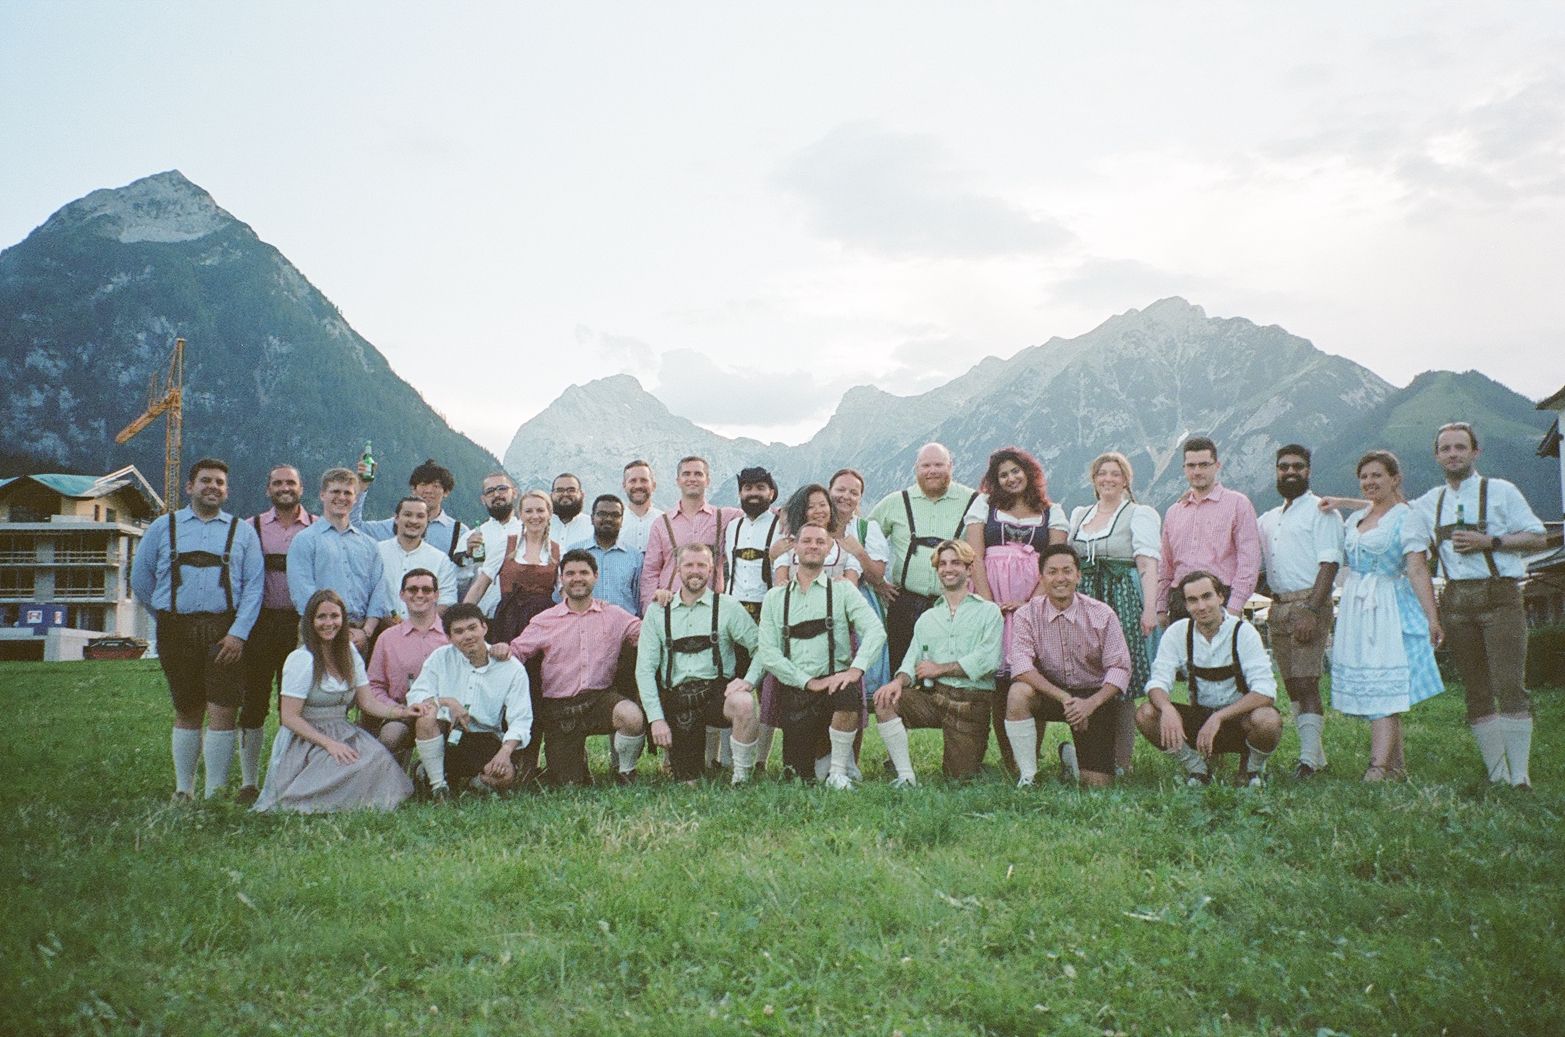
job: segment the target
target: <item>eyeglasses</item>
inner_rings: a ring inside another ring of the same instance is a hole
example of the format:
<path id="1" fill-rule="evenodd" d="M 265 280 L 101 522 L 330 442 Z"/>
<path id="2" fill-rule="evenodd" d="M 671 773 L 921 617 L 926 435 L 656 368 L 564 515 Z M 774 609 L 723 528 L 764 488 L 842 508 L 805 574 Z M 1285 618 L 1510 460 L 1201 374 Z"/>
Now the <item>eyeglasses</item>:
<path id="1" fill-rule="evenodd" d="M 433 594 L 437 593 L 436 588 L 432 586 L 422 585 L 410 585 L 404 588 L 405 592 L 411 594 Z"/>
<path id="2" fill-rule="evenodd" d="M 486 497 L 502 495 L 510 490 L 510 487 L 503 485 L 482 489 L 481 496 Z"/>

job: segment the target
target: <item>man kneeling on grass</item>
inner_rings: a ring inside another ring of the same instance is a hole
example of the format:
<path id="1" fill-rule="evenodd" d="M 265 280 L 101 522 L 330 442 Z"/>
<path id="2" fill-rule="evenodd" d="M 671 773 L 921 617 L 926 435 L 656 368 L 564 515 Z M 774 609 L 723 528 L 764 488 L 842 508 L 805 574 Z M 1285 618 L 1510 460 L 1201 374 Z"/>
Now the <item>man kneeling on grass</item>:
<path id="1" fill-rule="evenodd" d="M 1256 628 L 1223 608 L 1230 590 L 1209 572 L 1197 570 L 1185 575 L 1178 585 L 1190 617 L 1173 622 L 1163 635 L 1147 685 L 1148 699 L 1136 713 L 1136 725 L 1148 740 L 1180 761 L 1190 786 L 1210 783 L 1210 759 L 1225 752 L 1241 755 L 1240 784 L 1261 786 L 1266 762 L 1280 740 L 1281 718 L 1275 707 L 1276 687 L 1269 655 Z M 1189 674 L 1190 704 L 1173 703 L 1168 696 L 1178 668 L 1184 666 Z"/>
<path id="2" fill-rule="evenodd" d="M 994 678 L 1001 656 L 1003 618 L 1000 607 L 969 592 L 969 582 L 975 551 L 962 540 L 946 540 L 938 544 L 930 559 L 943 593 L 936 603 L 916 619 L 911 642 L 894 679 L 874 692 L 878 731 L 898 774 L 892 787 L 916 786 L 906 728 L 942 728 L 943 737 L 942 771 L 948 779 L 976 776 L 988 745 Z"/>
<path id="3" fill-rule="evenodd" d="M 1013 676 L 1008 692 L 1005 726 L 1019 770 L 1018 788 L 1032 786 L 1036 780 L 1038 727 L 1034 720 L 1067 722 L 1072 740 L 1060 746 L 1061 772 L 1064 779 L 1095 787 L 1110 786 L 1113 777 L 1115 736 L 1120 698 L 1130 679 L 1132 662 L 1120 622 L 1112 607 L 1078 592 L 1081 576 L 1080 560 L 1074 548 L 1064 543 L 1047 546 L 1039 556 L 1040 582 L 1045 596 L 1033 598 L 1013 614 L 1008 663 Z"/>
<path id="4" fill-rule="evenodd" d="M 668 750 L 673 778 L 691 783 L 702 775 L 706 727 L 732 728 L 733 785 L 748 781 L 755 764 L 759 718 L 753 690 L 761 669 L 758 660 L 751 662 L 749 675 L 726 677 L 736 671 L 736 646 L 753 655 L 757 642 L 757 628 L 740 599 L 713 591 L 708 585 L 714 568 L 713 551 L 709 545 L 695 541 L 680 546 L 676 554 L 679 591 L 668 603 L 649 605 L 641 631 L 636 660 L 636 681 L 654 744 Z"/>
<path id="5" fill-rule="evenodd" d="M 507 790 L 515 784 L 518 771 L 512 755 L 528 744 L 533 730 L 529 682 L 524 666 L 515 659 L 492 659 L 486 639 L 488 622 L 477 604 L 461 603 L 450 606 L 442 620 L 451 643 L 437 648 L 429 655 L 406 697 L 410 705 L 432 700 L 439 709 L 434 715 L 419 716 L 415 723 L 415 746 L 436 800 L 449 799 L 450 787 Z"/>

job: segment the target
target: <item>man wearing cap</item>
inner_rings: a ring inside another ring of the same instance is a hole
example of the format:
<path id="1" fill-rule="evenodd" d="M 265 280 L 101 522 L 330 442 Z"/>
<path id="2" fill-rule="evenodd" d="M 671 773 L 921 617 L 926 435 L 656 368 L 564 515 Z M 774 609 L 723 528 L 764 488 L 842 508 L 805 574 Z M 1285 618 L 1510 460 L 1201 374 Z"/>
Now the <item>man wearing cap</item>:
<path id="1" fill-rule="evenodd" d="M 906 655 L 917 619 L 942 591 L 929 559 L 936 546 L 946 539 L 962 539 L 966 514 L 978 494 L 971 488 L 953 481 L 953 456 L 944 445 L 931 442 L 919 449 L 914 463 L 915 485 L 882 498 L 868 517 L 885 532 L 892 554 L 890 575 L 883 594 L 888 600 L 885 629 L 891 660 L 902 660 Z"/>

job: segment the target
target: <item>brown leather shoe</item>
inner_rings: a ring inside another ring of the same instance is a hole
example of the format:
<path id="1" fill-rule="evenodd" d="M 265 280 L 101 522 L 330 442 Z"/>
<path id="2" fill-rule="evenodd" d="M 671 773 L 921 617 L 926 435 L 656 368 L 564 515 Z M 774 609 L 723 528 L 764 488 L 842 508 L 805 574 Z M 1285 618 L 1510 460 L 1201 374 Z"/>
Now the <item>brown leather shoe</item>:
<path id="1" fill-rule="evenodd" d="M 251 785 L 244 785 L 239 788 L 234 798 L 234 802 L 239 805 L 250 805 L 257 801 L 259 797 L 259 791 L 258 787 Z"/>

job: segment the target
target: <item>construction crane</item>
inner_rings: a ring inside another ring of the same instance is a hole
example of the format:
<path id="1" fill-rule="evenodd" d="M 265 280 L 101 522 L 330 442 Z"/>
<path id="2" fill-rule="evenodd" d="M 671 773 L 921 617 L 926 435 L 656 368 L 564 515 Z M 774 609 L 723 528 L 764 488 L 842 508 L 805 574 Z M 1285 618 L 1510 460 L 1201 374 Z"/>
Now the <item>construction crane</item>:
<path id="1" fill-rule="evenodd" d="M 166 375 L 163 379 L 155 370 L 150 379 L 147 408 L 114 437 L 117 444 L 124 444 L 161 416 L 166 416 L 164 483 L 164 514 L 175 510 L 179 501 L 182 434 L 182 403 L 184 338 L 177 338 Z"/>

